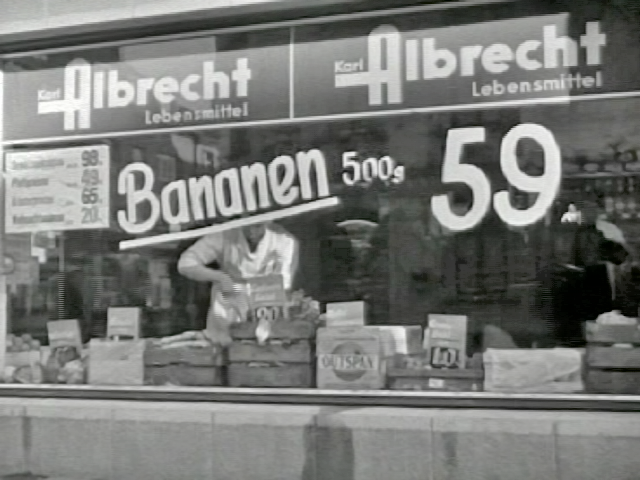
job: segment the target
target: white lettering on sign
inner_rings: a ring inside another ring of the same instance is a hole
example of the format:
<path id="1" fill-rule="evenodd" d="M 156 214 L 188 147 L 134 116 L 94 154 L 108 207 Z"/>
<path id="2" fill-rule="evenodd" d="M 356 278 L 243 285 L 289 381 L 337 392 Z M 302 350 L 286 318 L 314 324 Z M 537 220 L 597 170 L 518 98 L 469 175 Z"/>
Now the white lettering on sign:
<path id="1" fill-rule="evenodd" d="M 378 359 L 376 356 L 360 354 L 319 354 L 320 363 L 323 368 L 329 368 L 341 371 L 349 371 L 353 370 L 357 371 L 376 370 L 378 369 Z"/>
<path id="2" fill-rule="evenodd" d="M 217 69 L 215 61 L 204 61 L 200 72 L 187 74 L 181 78 L 167 76 L 160 78 L 140 78 L 134 81 L 123 79 L 117 69 L 110 69 L 103 71 L 94 71 L 94 67 L 83 59 L 77 59 L 69 63 L 64 69 L 64 88 L 51 90 L 40 89 L 37 94 L 39 114 L 63 113 L 64 117 L 64 129 L 68 131 L 79 129 L 89 129 L 91 125 L 91 115 L 93 110 L 123 108 L 133 105 L 144 106 L 157 102 L 167 106 L 179 97 L 187 101 L 240 99 L 248 97 L 249 85 L 252 76 L 248 58 L 238 58 L 234 69 L 230 73 Z M 212 108 L 212 116 L 240 116 L 246 107 L 235 109 L 227 105 L 222 113 Z M 162 118 L 151 118 L 148 122 L 161 123 Z"/>
<path id="3" fill-rule="evenodd" d="M 493 194 L 493 206 L 499 217 L 507 224 L 514 227 L 523 227 L 534 224 L 544 217 L 555 200 L 560 187 L 562 174 L 560 149 L 552 133 L 543 126 L 535 124 L 521 124 L 511 129 L 503 138 L 500 155 L 500 163 L 503 175 L 512 186 L 521 191 L 536 194 L 536 200 L 529 208 L 521 210 L 512 207 L 509 191 L 501 191 Z M 485 141 L 486 131 L 485 127 L 466 127 L 449 130 L 448 134 L 442 171 L 442 183 L 446 185 L 456 183 L 466 185 L 472 191 L 473 203 L 469 210 L 462 214 L 453 211 L 447 194 L 433 196 L 431 200 L 432 211 L 437 220 L 446 228 L 452 231 L 462 231 L 474 228 L 485 218 L 491 206 L 492 189 L 489 179 L 480 167 L 462 163 L 463 146 Z M 539 176 L 530 176 L 519 168 L 516 152 L 518 143 L 524 139 L 531 139 L 540 145 L 544 153 L 545 164 L 544 173 Z"/>
<path id="4" fill-rule="evenodd" d="M 367 56 L 365 69 L 365 58 L 353 61 L 339 60 L 334 63 L 335 88 L 368 87 L 369 105 L 399 104 L 404 101 L 403 89 L 406 82 L 424 81 L 449 78 L 455 74 L 464 77 L 473 77 L 484 72 L 495 75 L 505 74 L 515 67 L 525 72 L 561 68 L 574 68 L 579 66 L 581 55 L 584 51 L 585 65 L 590 66 L 601 65 L 603 48 L 607 45 L 607 36 L 600 30 L 600 21 L 586 23 L 585 33 L 577 40 L 559 34 L 556 25 L 543 25 L 540 39 L 529 39 L 513 47 L 502 42 L 486 45 L 466 45 L 454 51 L 440 46 L 436 38 L 405 38 L 394 25 L 382 25 L 373 30 L 367 37 Z M 601 77 L 577 78 L 569 75 L 562 79 L 558 79 L 558 89 L 564 85 L 592 85 L 601 81 Z M 502 90 L 527 87 L 514 83 L 505 87 L 500 84 L 488 86 L 474 96 L 490 95 L 489 89 Z M 550 86 L 541 81 L 531 86 L 535 91 L 549 90 Z M 474 92 L 478 88 L 474 83 Z M 384 96 L 386 90 L 386 102 Z"/>
<path id="5" fill-rule="evenodd" d="M 360 160 L 357 152 L 352 151 L 343 153 L 342 160 L 343 173 L 342 177 L 345 185 L 352 186 L 360 184 L 367 185 L 378 179 L 386 184 L 399 184 L 404 182 L 405 178 L 405 167 L 396 163 L 395 160 L 388 156 L 384 156 L 380 158 L 371 157 Z"/>
<path id="6" fill-rule="evenodd" d="M 295 158 L 285 155 L 277 157 L 267 165 L 260 163 L 224 170 L 213 176 L 208 175 L 171 182 L 162 189 L 159 196 L 154 192 L 155 180 L 153 169 L 145 163 L 131 163 L 120 172 L 118 182 L 118 193 L 126 197 L 126 209 L 117 213 L 118 222 L 125 231 L 132 234 L 140 234 L 150 231 L 160 219 L 170 225 L 177 225 L 208 219 L 227 218 L 277 207 L 287 207 L 301 200 L 308 201 L 330 196 L 329 181 L 325 157 L 320 150 L 315 149 L 297 153 Z M 146 218 L 138 218 L 138 208 L 141 204 L 149 206 Z"/>

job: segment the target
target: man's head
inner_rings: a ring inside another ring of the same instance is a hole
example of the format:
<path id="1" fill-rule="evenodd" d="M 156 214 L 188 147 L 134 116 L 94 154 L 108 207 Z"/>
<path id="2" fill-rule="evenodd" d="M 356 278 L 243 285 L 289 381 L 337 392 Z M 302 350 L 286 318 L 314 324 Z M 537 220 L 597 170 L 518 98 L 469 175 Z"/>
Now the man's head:
<path id="1" fill-rule="evenodd" d="M 243 232 L 248 242 L 255 245 L 262 239 L 266 231 L 267 223 L 260 223 L 251 225 L 243 227 Z"/>

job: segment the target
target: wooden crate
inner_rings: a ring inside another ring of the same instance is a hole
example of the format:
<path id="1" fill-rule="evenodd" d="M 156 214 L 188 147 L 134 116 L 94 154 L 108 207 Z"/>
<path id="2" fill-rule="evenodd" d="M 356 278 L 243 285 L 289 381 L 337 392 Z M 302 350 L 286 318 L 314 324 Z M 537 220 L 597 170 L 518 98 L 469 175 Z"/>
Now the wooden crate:
<path id="1" fill-rule="evenodd" d="M 172 364 L 173 365 L 153 366 L 149 366 L 145 367 L 145 385 L 164 385 L 169 384 L 183 386 L 224 386 L 224 376 L 223 367 L 182 365 Z"/>
<path id="2" fill-rule="evenodd" d="M 636 395 L 640 394 L 640 371 L 622 371 L 598 369 L 589 369 L 586 373 L 586 387 L 588 393 L 603 394 L 631 394 Z"/>
<path id="3" fill-rule="evenodd" d="M 144 364 L 150 366 L 160 366 L 176 364 L 181 364 L 195 366 L 223 366 L 226 362 L 225 356 L 222 349 L 212 348 L 181 347 L 175 348 L 161 348 L 155 345 L 147 344 L 144 354 Z"/>
<path id="4" fill-rule="evenodd" d="M 268 342 L 263 345 L 256 343 L 249 343 L 235 342 L 230 345 L 228 349 L 229 363 L 256 362 L 302 363 L 312 363 L 314 358 L 311 344 L 308 340 L 303 340 L 292 343 L 283 343 L 281 344 Z"/>
<path id="5" fill-rule="evenodd" d="M 316 333 L 316 327 L 312 323 L 305 321 L 283 321 L 279 322 L 274 322 L 269 338 L 280 340 L 309 340 L 314 338 Z M 230 330 L 231 338 L 238 340 L 252 340 L 256 338 L 255 331 L 257 327 L 257 323 L 251 322 L 247 322 L 232 325 Z"/>
<path id="6" fill-rule="evenodd" d="M 393 390 L 443 391 L 454 392 L 477 392 L 483 390 L 484 370 L 478 370 L 464 369 L 458 370 L 430 369 L 414 369 L 392 368 L 388 370 L 388 378 L 389 388 Z"/>
<path id="7" fill-rule="evenodd" d="M 258 388 L 262 387 L 303 388 L 312 388 L 314 385 L 314 374 L 312 364 L 288 364 L 280 366 L 251 366 L 247 363 L 231 363 L 228 368 L 228 384 L 232 387 L 253 387 Z"/>
<path id="8" fill-rule="evenodd" d="M 636 344 L 640 345 L 640 327 L 637 325 L 604 325 L 590 322 L 586 322 L 586 339 L 588 343 L 617 344 L 617 343 L 632 344 Z"/>
<path id="9" fill-rule="evenodd" d="M 600 369 L 617 369 L 640 370 L 640 348 L 611 346 L 602 346 L 594 344 L 590 344 L 587 348 L 586 359 L 586 364 L 589 369 L 595 368 Z"/>

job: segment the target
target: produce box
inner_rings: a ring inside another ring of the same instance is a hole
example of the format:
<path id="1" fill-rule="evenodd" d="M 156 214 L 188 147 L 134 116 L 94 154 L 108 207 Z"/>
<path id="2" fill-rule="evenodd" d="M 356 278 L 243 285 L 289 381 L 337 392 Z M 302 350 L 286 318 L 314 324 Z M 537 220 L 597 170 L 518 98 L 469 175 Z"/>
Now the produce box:
<path id="1" fill-rule="evenodd" d="M 367 322 L 367 304 L 363 301 L 353 301 L 351 302 L 338 302 L 328 303 L 326 306 L 326 323 L 327 327 L 352 327 L 365 326 Z"/>
<path id="2" fill-rule="evenodd" d="M 3 381 L 7 383 L 26 383 L 39 384 L 43 382 L 43 372 L 40 351 L 33 351 L 11 352 L 5 353 L 5 370 L 2 376 Z"/>
<path id="3" fill-rule="evenodd" d="M 587 348 L 586 359 L 586 363 L 589 368 L 616 369 L 623 369 L 640 370 L 640 348 L 635 348 L 631 346 L 602 346 L 590 344 Z"/>
<path id="4" fill-rule="evenodd" d="M 618 395 L 629 394 L 636 395 L 640 394 L 640 371 L 622 371 L 598 369 L 589 369 L 586 373 L 586 384 L 587 392 L 597 394 L 620 394 Z"/>
<path id="5" fill-rule="evenodd" d="M 146 341 L 142 340 L 114 341 L 99 339 L 92 339 L 89 344 L 89 383 L 95 385 L 118 385 L 131 386 L 144 384 L 144 353 Z"/>
<path id="6" fill-rule="evenodd" d="M 467 369 L 459 370 L 435 369 L 416 370 L 408 369 L 398 369 L 394 368 L 389 370 L 388 374 L 389 378 L 389 388 L 393 390 L 443 391 L 454 392 L 472 392 L 483 391 L 484 371 Z"/>
<path id="7" fill-rule="evenodd" d="M 394 390 L 444 391 L 455 392 L 483 391 L 484 373 L 481 354 L 475 355 L 467 361 L 468 368 L 462 369 L 432 369 L 427 351 L 417 355 L 398 355 L 394 357 L 393 367 L 388 370 L 389 387 Z"/>
<path id="8" fill-rule="evenodd" d="M 571 393 L 584 391 L 584 351 L 580 349 L 561 348 L 547 349 L 494 349 L 488 348 L 483 355 L 483 361 L 485 373 L 484 390 L 491 392 L 520 393 Z"/>
<path id="9" fill-rule="evenodd" d="M 269 339 L 290 340 L 314 339 L 316 332 L 316 327 L 312 322 L 300 320 L 296 321 L 277 321 L 272 324 Z M 252 322 L 245 322 L 243 323 L 233 324 L 230 329 L 231 337 L 235 340 L 251 340 L 256 339 L 256 329 L 259 324 Z"/>
<path id="10" fill-rule="evenodd" d="M 147 385 L 164 385 L 187 386 L 224 386 L 224 371 L 223 367 L 206 366 L 198 366 L 183 364 L 169 364 L 171 365 L 151 366 L 146 366 L 144 372 L 144 383 Z"/>
<path id="11" fill-rule="evenodd" d="M 230 387 L 251 387 L 258 388 L 265 387 L 298 388 L 313 388 L 313 366 L 310 364 L 285 364 L 279 365 L 255 363 L 231 363 L 228 368 L 228 382 Z"/>
<path id="12" fill-rule="evenodd" d="M 253 341 L 238 341 L 231 344 L 228 348 L 228 352 L 229 362 L 233 363 L 244 362 L 268 362 L 313 364 L 313 350 L 310 342 L 305 340 L 294 342 L 269 341 L 261 345 Z"/>
<path id="13" fill-rule="evenodd" d="M 87 369 L 89 352 L 86 348 L 79 349 L 73 346 L 59 346 L 57 347 L 42 347 L 40 353 L 43 370 L 43 382 L 53 384 L 83 384 L 87 383 Z"/>
<path id="14" fill-rule="evenodd" d="M 392 357 L 389 345 L 393 345 L 393 338 L 388 331 L 363 327 L 343 327 L 339 328 L 322 328 L 317 331 L 317 382 L 318 388 L 332 389 L 383 389 L 386 385 L 387 366 Z"/>
<path id="15" fill-rule="evenodd" d="M 632 325 L 599 324 L 594 321 L 586 322 L 586 340 L 590 343 L 603 343 L 607 344 L 626 343 L 636 344 L 640 345 L 640 324 Z"/>
<path id="16" fill-rule="evenodd" d="M 460 315 L 429 314 L 429 323 L 424 336 L 424 347 L 429 353 L 431 366 L 438 368 L 457 368 L 461 369 L 465 368 L 467 344 L 468 317 Z"/>
<path id="17" fill-rule="evenodd" d="M 393 354 L 402 354 L 406 355 L 417 354 L 423 350 L 423 334 L 422 327 L 418 325 L 401 326 L 399 325 L 381 325 L 379 326 L 372 326 L 367 328 L 377 329 L 383 331 L 389 332 L 393 341 L 393 347 L 392 345 Z"/>
<path id="18" fill-rule="evenodd" d="M 221 366 L 226 364 L 226 360 L 223 348 L 218 348 L 212 345 L 210 348 L 185 346 L 177 347 L 163 347 L 148 341 L 144 353 L 144 366 L 163 366 L 176 364 L 180 364 L 192 366 Z"/>

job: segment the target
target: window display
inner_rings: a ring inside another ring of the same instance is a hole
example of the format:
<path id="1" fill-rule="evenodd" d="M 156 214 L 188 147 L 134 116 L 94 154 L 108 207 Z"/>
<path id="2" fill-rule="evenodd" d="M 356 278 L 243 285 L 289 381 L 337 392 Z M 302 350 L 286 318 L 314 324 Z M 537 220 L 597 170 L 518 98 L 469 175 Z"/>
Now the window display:
<path id="1" fill-rule="evenodd" d="M 378 389 L 463 392 L 638 393 L 640 274 L 637 253 L 640 240 L 639 178 L 640 100 L 627 92 L 638 77 L 617 67 L 622 60 L 636 66 L 637 60 L 615 58 L 618 36 L 606 18 L 597 21 L 566 13 L 514 17 L 506 6 L 495 6 L 494 17 L 453 28 L 448 19 L 418 14 L 340 20 L 330 29 L 314 24 L 13 58 L 5 63 L 5 258 L 9 306 L 4 381 L 21 383 Z"/>

